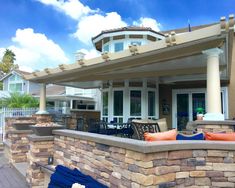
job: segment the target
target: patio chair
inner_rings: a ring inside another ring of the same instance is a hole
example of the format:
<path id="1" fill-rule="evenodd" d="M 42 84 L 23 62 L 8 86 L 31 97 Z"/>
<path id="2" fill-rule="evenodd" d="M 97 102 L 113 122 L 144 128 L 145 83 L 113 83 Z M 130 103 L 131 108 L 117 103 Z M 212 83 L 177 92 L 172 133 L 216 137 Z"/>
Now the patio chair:
<path id="1" fill-rule="evenodd" d="M 99 121 L 98 123 L 97 120 L 92 118 L 90 119 L 89 119 L 87 123 L 88 125 L 88 132 L 95 133 L 99 133 L 100 131 Z"/>
<path id="2" fill-rule="evenodd" d="M 160 132 L 160 129 L 158 123 L 156 121 L 154 122 L 150 120 L 144 120 L 146 121 L 140 120 L 133 120 L 132 123 L 133 127 L 137 137 L 137 139 L 142 140 L 144 140 L 144 133 L 147 132 L 153 133 L 158 132 Z"/>
<path id="3" fill-rule="evenodd" d="M 113 135 L 117 135 L 118 133 L 117 129 L 115 128 L 109 128 L 106 122 L 105 121 L 101 121 L 99 124 L 99 132 L 100 134 Z"/>
<path id="4" fill-rule="evenodd" d="M 133 127 L 132 124 L 132 120 L 136 119 L 134 118 L 128 118 L 127 122 L 119 132 L 120 133 L 125 137 L 132 138 L 132 137 L 134 133 Z"/>

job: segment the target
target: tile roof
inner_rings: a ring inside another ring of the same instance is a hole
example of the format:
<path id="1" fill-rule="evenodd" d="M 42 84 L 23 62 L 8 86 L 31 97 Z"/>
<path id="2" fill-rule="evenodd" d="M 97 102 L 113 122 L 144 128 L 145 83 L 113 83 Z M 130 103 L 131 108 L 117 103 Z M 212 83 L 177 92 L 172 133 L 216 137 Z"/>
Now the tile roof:
<path id="1" fill-rule="evenodd" d="M 146 27 L 134 26 L 129 26 L 125 27 L 117 28 L 106 30 L 101 31 L 101 33 L 93 37 L 92 36 L 92 40 L 96 39 L 97 38 L 103 34 L 111 33 L 115 32 L 124 31 L 150 31 L 157 34 L 162 35 L 164 35 L 160 32 L 158 32 L 154 30 L 150 27 Z"/>

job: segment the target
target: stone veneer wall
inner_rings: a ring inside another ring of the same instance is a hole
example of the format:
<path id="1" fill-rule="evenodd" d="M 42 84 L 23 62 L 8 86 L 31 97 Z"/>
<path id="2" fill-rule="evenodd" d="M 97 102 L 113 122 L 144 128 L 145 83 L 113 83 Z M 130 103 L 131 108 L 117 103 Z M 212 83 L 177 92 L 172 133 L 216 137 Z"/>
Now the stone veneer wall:
<path id="1" fill-rule="evenodd" d="M 31 130 L 13 130 L 8 132 L 8 138 L 6 144 L 6 152 L 10 163 L 17 163 L 26 162 L 27 160 L 27 155 L 26 155 L 29 150 L 29 146 L 28 135 L 29 135 L 33 133 Z"/>
<path id="2" fill-rule="evenodd" d="M 198 129 L 196 130 L 199 132 L 227 132 L 227 133 L 231 132 L 235 132 L 235 122 L 234 120 L 216 121 L 204 121 L 206 120 L 201 121 L 197 120 L 198 121 L 188 122 L 187 127 L 187 129 L 192 130 Z"/>
<path id="3" fill-rule="evenodd" d="M 26 162 L 27 160 L 26 152 L 27 153 L 29 149 L 29 146 L 28 135 L 32 134 L 32 131 L 30 130 L 15 130 L 15 128 L 13 126 L 14 123 L 19 123 L 23 124 L 26 123 L 30 123 L 35 124 L 35 118 L 29 117 L 14 117 L 10 118 L 6 118 L 5 131 L 6 132 L 5 139 L 5 151 L 9 159 L 10 164 L 11 163 L 15 163 Z"/>
<path id="4" fill-rule="evenodd" d="M 113 188 L 118 187 L 130 187 L 134 188 L 147 187 L 151 188 L 162 187 L 188 187 L 192 186 L 213 187 L 235 187 L 235 142 L 183 141 L 184 142 L 176 141 L 156 142 L 150 143 L 142 141 L 120 138 L 116 138 L 112 136 L 100 135 L 89 133 L 85 133 L 66 130 L 54 131 L 55 135 L 54 146 L 54 157 L 55 165 L 60 164 L 73 168 L 78 168 L 83 172 L 92 176 L 99 181 Z"/>
<path id="5" fill-rule="evenodd" d="M 30 149 L 28 153 L 28 162 L 29 164 L 26 175 L 26 179 L 30 186 L 31 187 L 43 188 L 48 186 L 44 186 L 44 182 L 45 174 L 41 171 L 39 166 L 37 166 L 35 162 L 39 162 L 44 165 L 47 165 L 48 163 L 48 158 L 49 156 L 53 156 L 53 149 L 54 137 L 52 136 L 41 136 L 31 135 L 29 136 L 28 136 L 30 143 Z"/>
<path id="6" fill-rule="evenodd" d="M 27 160 L 27 153 L 29 150 L 29 144 L 28 135 L 30 135 L 34 133 L 30 130 L 16 130 L 13 125 L 16 123 L 19 124 L 29 123 L 33 125 L 37 123 L 44 123 L 51 122 L 53 117 L 49 114 L 35 114 L 31 117 L 10 117 L 5 119 L 5 146 L 5 152 L 9 159 L 10 164 L 11 163 L 15 163 L 26 162 Z"/>

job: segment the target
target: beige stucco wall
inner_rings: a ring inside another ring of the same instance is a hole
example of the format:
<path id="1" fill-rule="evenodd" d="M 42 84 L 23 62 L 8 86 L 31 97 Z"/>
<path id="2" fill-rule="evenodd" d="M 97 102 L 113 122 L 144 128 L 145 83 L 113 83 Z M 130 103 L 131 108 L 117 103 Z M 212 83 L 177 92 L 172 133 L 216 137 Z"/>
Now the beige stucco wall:
<path id="1" fill-rule="evenodd" d="M 235 41 L 235 37 L 233 40 L 233 49 L 232 56 L 231 69 L 230 82 L 228 86 L 228 99 L 229 103 L 228 104 L 229 114 L 229 118 L 231 118 L 235 117 L 235 47 L 234 49 Z"/>

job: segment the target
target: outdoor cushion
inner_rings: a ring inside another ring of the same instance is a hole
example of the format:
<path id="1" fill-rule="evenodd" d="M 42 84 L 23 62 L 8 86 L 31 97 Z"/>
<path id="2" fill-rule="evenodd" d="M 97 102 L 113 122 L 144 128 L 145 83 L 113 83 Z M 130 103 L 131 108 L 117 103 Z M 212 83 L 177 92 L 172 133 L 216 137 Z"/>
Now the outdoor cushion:
<path id="1" fill-rule="evenodd" d="M 177 134 L 176 140 L 204 140 L 204 135 L 201 131 L 201 133 L 191 134 L 193 135 L 188 135 L 180 133 Z"/>
<path id="2" fill-rule="evenodd" d="M 206 132 L 205 135 L 206 140 L 211 140 L 226 141 L 235 141 L 235 133 L 216 133 Z"/>
<path id="3" fill-rule="evenodd" d="M 51 175 L 51 180 L 48 186 L 48 188 L 71 188 L 74 183 L 78 183 L 85 186 L 87 188 L 106 188 L 108 187 L 100 183 L 94 179 L 90 176 L 86 175 L 82 173 L 77 169 L 75 169 L 73 170 L 61 165 L 58 165 L 56 168 L 55 172 Z"/>
<path id="4" fill-rule="evenodd" d="M 176 140 L 177 131 L 174 129 L 172 130 L 163 132 L 155 133 L 150 133 L 146 132 L 144 135 L 145 141 L 161 141 L 172 140 Z"/>
<path id="5" fill-rule="evenodd" d="M 139 140 L 145 140 L 144 135 L 144 133 L 148 132 L 149 133 L 153 133 L 160 132 L 160 130 L 158 125 L 159 124 L 155 122 L 151 122 L 150 120 L 145 121 L 141 120 L 142 121 L 138 120 L 133 120 L 132 122 L 132 126 L 136 135 Z"/>
<path id="6" fill-rule="evenodd" d="M 168 131 L 167 122 L 166 123 L 166 118 L 160 118 L 162 119 L 154 120 L 158 123 L 160 130 L 160 132 Z"/>

